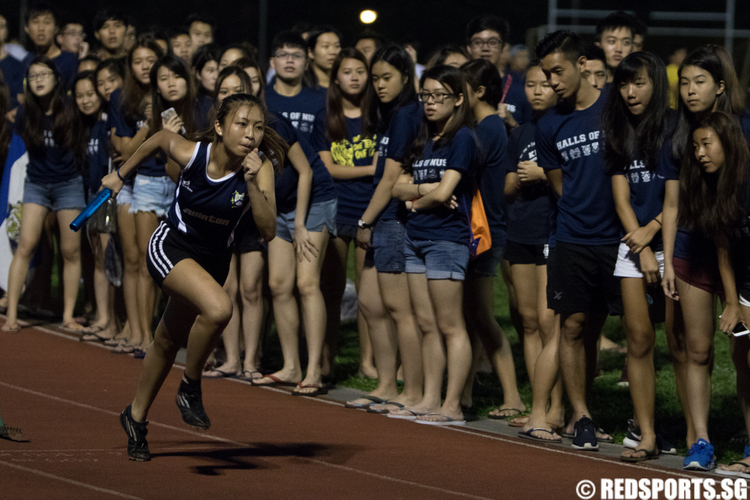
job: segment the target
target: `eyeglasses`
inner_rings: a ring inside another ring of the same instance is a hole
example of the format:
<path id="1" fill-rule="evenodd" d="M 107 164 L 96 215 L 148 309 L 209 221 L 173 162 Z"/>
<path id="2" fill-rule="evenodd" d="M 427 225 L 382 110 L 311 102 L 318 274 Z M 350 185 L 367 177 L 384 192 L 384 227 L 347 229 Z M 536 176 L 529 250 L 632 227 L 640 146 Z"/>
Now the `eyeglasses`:
<path id="1" fill-rule="evenodd" d="M 66 36 L 75 37 L 79 37 L 85 40 L 86 36 L 86 33 L 82 31 L 64 31 L 62 34 Z"/>
<path id="2" fill-rule="evenodd" d="M 498 46 L 502 44 L 502 40 L 498 38 L 493 38 L 486 40 L 477 38 L 470 41 L 470 45 L 475 49 L 480 49 L 485 46 L 494 49 L 498 47 Z"/>
<path id="3" fill-rule="evenodd" d="M 50 77 L 54 74 L 51 70 L 46 72 L 42 72 L 37 74 L 29 74 L 27 78 L 28 82 L 33 82 L 37 80 L 45 80 Z"/>
<path id="4" fill-rule="evenodd" d="M 286 53 L 288 52 L 279 52 L 274 55 L 275 58 L 282 59 L 286 59 L 290 57 L 294 60 L 298 61 L 303 59 L 305 58 L 305 54 L 300 52 Z"/>
<path id="5" fill-rule="evenodd" d="M 456 94 L 444 93 L 439 93 L 421 92 L 417 94 L 419 101 L 426 104 L 431 97 L 433 99 L 434 103 L 438 104 L 442 104 L 446 97 L 456 97 Z"/>

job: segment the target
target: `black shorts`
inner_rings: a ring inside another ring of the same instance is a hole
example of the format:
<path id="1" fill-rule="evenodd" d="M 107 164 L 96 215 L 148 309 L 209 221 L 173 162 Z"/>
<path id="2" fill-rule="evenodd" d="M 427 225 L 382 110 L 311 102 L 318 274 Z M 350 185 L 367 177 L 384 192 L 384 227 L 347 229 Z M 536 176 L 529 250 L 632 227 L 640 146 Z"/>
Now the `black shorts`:
<path id="1" fill-rule="evenodd" d="M 504 257 L 511 265 L 528 265 L 533 264 L 538 266 L 542 266 L 547 264 L 548 245 L 544 244 L 527 244 L 511 241 L 507 241 Z"/>
<path id="2" fill-rule="evenodd" d="M 234 233 L 234 252 L 239 255 L 250 252 L 266 250 L 266 245 L 261 241 L 260 234 L 255 225 L 244 219 L 247 217 L 253 218 L 251 214 L 246 214 L 240 222 Z"/>
<path id="3" fill-rule="evenodd" d="M 557 313 L 568 314 L 583 312 L 598 312 L 613 315 L 623 315 L 623 310 L 619 280 L 613 275 L 617 259 L 619 244 L 609 245 L 593 245 L 587 246 L 561 242 L 557 242 L 554 254 L 548 261 L 548 306 Z"/>
<path id="4" fill-rule="evenodd" d="M 197 246 L 188 240 L 177 230 L 173 228 L 166 222 L 161 222 L 149 241 L 147 257 L 147 266 L 150 274 L 161 289 L 164 280 L 178 262 L 185 259 L 192 259 L 211 275 L 218 284 L 223 286 L 228 275 L 232 252 L 228 249 L 208 249 Z"/>

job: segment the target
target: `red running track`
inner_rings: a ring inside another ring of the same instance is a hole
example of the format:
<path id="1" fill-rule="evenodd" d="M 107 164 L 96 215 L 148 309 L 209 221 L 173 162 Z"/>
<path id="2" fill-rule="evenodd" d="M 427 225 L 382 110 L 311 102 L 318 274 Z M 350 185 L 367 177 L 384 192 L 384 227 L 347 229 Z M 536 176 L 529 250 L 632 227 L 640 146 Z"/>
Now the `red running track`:
<path id="1" fill-rule="evenodd" d="M 593 454 L 583 454 L 465 429 L 436 428 L 345 409 L 337 402 L 291 396 L 284 391 L 254 387 L 234 380 L 203 380 L 204 403 L 213 425 L 208 433 L 200 433 L 184 426 L 173 400 L 183 371 L 174 367 L 150 413 L 149 440 L 153 461 L 144 464 L 127 461 L 125 436 L 117 416 L 132 399 L 142 362 L 76 341 L 69 336 L 46 329 L 28 328 L 17 334 L 0 333 L 0 403 L 5 424 L 21 427 L 31 443 L 17 443 L 0 440 L 0 499 L 39 499 L 136 498 L 141 499 L 244 498 L 280 499 L 333 498 L 383 499 L 402 498 L 499 498 L 576 498 L 575 485 L 583 479 L 626 477 L 673 478 L 691 476 L 657 467 L 626 464 Z"/>

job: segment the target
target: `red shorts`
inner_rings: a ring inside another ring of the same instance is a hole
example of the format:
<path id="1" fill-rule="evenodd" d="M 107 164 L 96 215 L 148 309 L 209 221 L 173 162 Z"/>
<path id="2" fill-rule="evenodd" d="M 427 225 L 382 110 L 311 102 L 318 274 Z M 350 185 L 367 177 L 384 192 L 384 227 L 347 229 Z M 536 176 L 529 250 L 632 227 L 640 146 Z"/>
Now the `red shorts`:
<path id="1" fill-rule="evenodd" d="M 688 284 L 715 295 L 724 296 L 724 290 L 718 268 L 696 265 L 688 260 L 675 257 L 673 260 L 673 265 L 676 277 Z"/>

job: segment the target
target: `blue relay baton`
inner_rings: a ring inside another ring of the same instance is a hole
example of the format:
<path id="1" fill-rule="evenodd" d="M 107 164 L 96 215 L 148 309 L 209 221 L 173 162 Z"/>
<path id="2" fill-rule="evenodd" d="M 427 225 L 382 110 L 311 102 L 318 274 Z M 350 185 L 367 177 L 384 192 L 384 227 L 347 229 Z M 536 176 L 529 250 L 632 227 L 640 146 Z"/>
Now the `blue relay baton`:
<path id="1" fill-rule="evenodd" d="M 113 194 L 112 190 L 108 188 L 103 188 L 94 199 L 75 219 L 70 225 L 70 228 L 76 233 L 90 218 Z"/>

